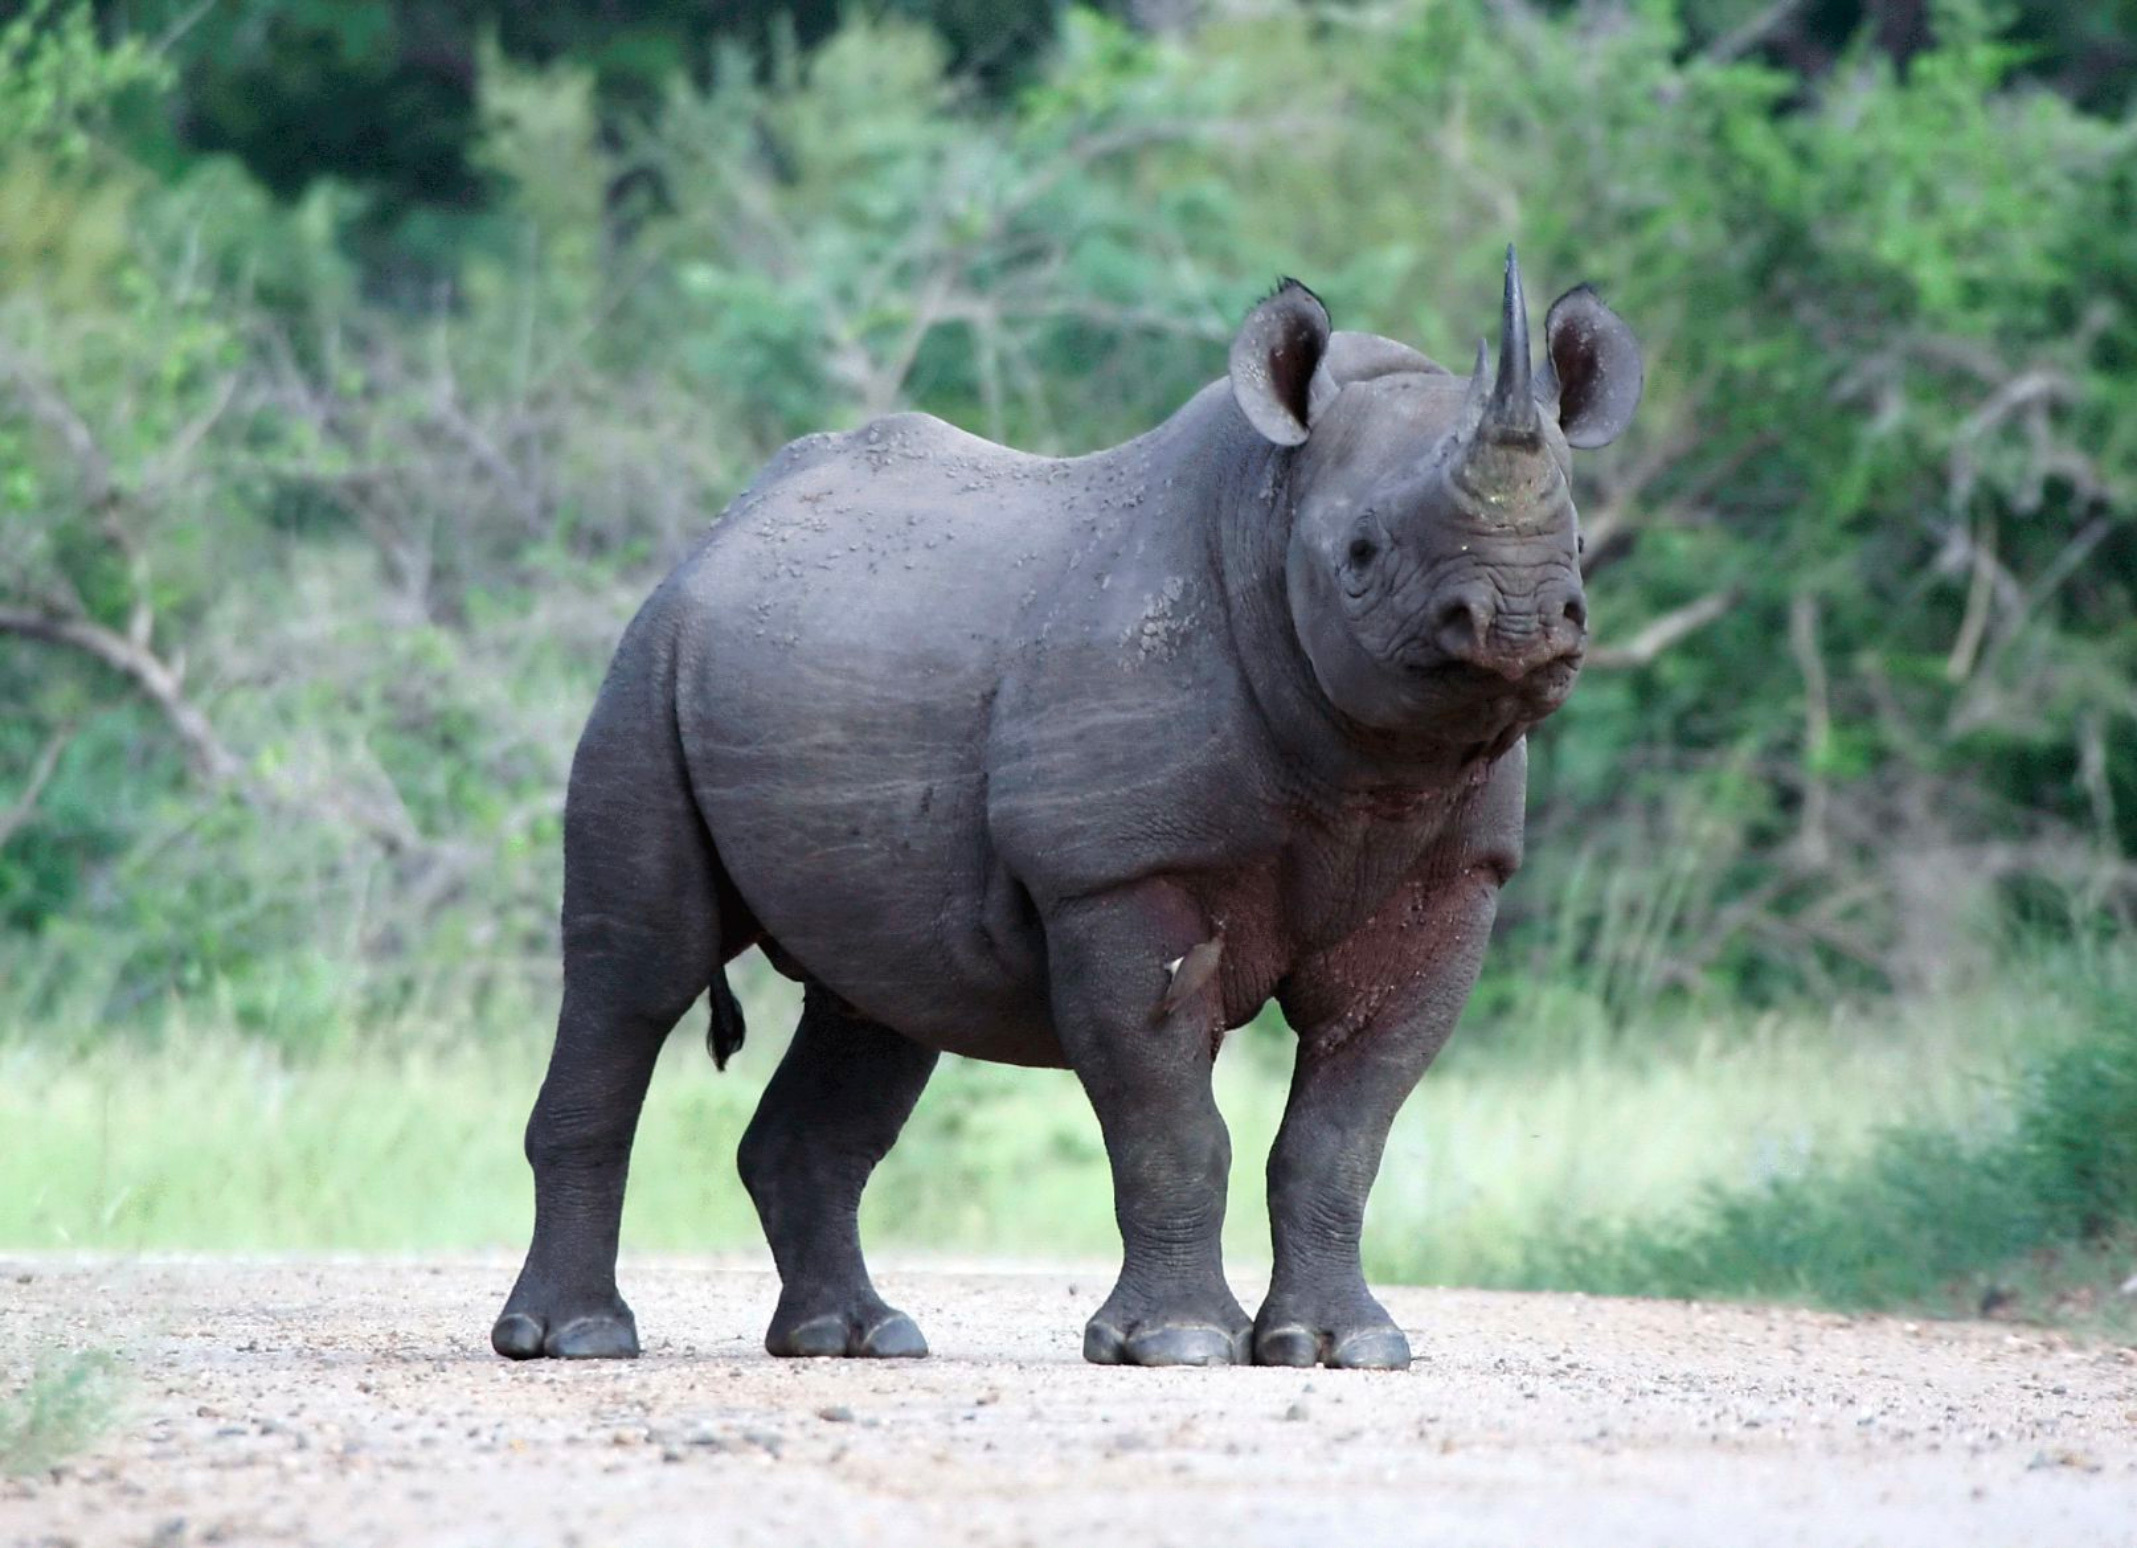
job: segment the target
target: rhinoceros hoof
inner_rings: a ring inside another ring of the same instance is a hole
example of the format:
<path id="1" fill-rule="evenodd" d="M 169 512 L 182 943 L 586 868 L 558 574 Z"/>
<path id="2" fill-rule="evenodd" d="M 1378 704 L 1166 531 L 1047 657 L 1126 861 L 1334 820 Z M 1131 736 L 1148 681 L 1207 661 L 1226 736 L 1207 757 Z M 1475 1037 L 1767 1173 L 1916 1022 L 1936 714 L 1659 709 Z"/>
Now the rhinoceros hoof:
<path id="1" fill-rule="evenodd" d="M 766 1349 L 772 1355 L 784 1358 L 923 1358 L 929 1353 L 925 1338 L 911 1318 L 904 1313 L 886 1308 L 867 1318 L 832 1312 L 789 1324 L 776 1317 L 766 1337 Z"/>
<path id="2" fill-rule="evenodd" d="M 1253 1342 L 1254 1362 L 1266 1366 L 1311 1367 L 1318 1364 L 1341 1369 L 1402 1370 L 1411 1364 L 1412 1353 L 1405 1335 L 1391 1323 L 1333 1330 L 1312 1328 L 1294 1322 L 1256 1329 Z"/>
<path id="3" fill-rule="evenodd" d="M 1144 1323 L 1127 1330 L 1096 1317 L 1086 1327 L 1084 1349 L 1086 1361 L 1099 1364 L 1146 1366 L 1213 1366 L 1248 1363 L 1247 1329 L 1232 1330 L 1211 1323 L 1191 1322 Z"/>
<path id="4" fill-rule="evenodd" d="M 568 1359 L 624 1359 L 637 1357 L 640 1351 L 634 1320 L 627 1307 L 615 1312 L 604 1312 L 572 1317 L 551 1326 L 546 1319 L 525 1311 L 506 1311 L 493 1327 L 492 1346 L 498 1354 L 517 1360 L 546 1357 Z"/>

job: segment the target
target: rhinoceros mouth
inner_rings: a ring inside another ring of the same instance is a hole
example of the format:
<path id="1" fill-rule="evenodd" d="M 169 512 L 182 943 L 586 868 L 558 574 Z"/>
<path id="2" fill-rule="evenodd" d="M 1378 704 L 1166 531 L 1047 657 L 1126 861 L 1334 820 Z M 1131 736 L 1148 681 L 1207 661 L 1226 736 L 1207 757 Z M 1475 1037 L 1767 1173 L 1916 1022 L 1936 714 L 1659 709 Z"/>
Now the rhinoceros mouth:
<path id="1" fill-rule="evenodd" d="M 1536 668 L 1513 686 L 1522 697 L 1536 703 L 1548 703 L 1550 708 L 1556 708 L 1570 692 L 1580 670 L 1583 652 L 1575 652 L 1554 659 Z"/>
<path id="2" fill-rule="evenodd" d="M 1463 738 L 1482 734 L 1481 747 L 1502 747 L 1554 713 L 1569 697 L 1580 669 L 1580 655 L 1575 653 L 1542 664 L 1520 678 L 1510 679 L 1488 669 L 1442 657 L 1431 661 L 1415 660 L 1404 665 L 1421 714 L 1451 729 L 1458 726 Z"/>
<path id="3" fill-rule="evenodd" d="M 1554 704 L 1569 692 L 1579 672 L 1583 652 L 1575 651 L 1547 661 L 1512 679 L 1497 671 L 1427 649 L 1409 656 L 1403 663 L 1404 672 L 1412 679 L 1448 697 L 1482 701 L 1516 699 L 1528 701 L 1551 700 Z"/>

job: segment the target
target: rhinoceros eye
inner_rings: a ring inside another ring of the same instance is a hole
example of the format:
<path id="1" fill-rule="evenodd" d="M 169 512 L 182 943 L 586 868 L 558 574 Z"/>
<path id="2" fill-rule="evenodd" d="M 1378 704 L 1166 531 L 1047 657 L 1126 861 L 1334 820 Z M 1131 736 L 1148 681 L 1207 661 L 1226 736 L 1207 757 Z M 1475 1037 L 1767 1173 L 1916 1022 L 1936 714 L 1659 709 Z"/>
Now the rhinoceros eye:
<path id="1" fill-rule="evenodd" d="M 1352 572 L 1362 574 L 1376 559 L 1387 545 L 1388 537 L 1385 527 L 1375 510 L 1369 508 L 1364 511 L 1352 529 L 1352 535 L 1346 547 L 1347 566 Z"/>

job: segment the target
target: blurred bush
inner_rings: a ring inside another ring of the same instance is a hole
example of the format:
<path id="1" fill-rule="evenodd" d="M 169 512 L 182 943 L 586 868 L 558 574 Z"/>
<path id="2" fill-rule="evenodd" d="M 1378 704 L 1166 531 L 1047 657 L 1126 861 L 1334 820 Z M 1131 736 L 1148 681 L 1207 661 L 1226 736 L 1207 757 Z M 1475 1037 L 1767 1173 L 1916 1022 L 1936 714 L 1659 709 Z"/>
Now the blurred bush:
<path id="1" fill-rule="evenodd" d="M 92 1002 L 105 1020 L 150 1022 L 170 996 L 220 996 L 238 1022 L 292 1041 L 412 1006 L 481 1023 L 550 981 L 563 770 L 610 646 L 639 598 L 782 440 L 910 404 L 1037 450 L 1079 452 L 1143 430 L 1219 371 L 1233 321 L 1278 272 L 1313 282 L 1344 326 L 1388 331 L 1459 363 L 1493 316 L 1497 252 L 1516 239 L 1538 290 L 1595 279 L 1648 345 L 1651 395 L 1633 434 L 1582 470 L 1599 651 L 1574 705 L 1536 738 L 1533 866 L 1513 891 L 1486 1012 L 1518 977 L 1550 976 L 1626 1019 L 1668 995 L 1779 999 L 1941 986 L 2013 938 L 2125 932 L 2137 889 L 2137 533 L 2137 130 L 2110 92 L 2075 102 L 2041 88 L 2005 17 L 1940 6 L 1932 42 L 1897 55 L 1864 30 L 1808 74 L 1730 28 L 1655 2 L 1570 9 L 1406 0 L 1374 7 L 1210 6 L 1194 28 L 1150 32 L 1077 10 L 1017 83 L 978 90 L 937 28 L 858 16 L 807 48 L 723 45 L 650 69 L 635 112 L 619 113 L 607 61 L 474 39 L 460 215 L 369 179 L 283 178 L 149 134 L 163 101 L 201 112 L 201 42 L 102 42 L 81 9 L 38 4 L 0 34 L 0 843 L 0 978 L 18 1020 Z M 232 68 L 261 33 L 375 7 L 216 7 Z M 403 253 L 437 239 L 423 263 L 374 261 L 387 205 Z"/>

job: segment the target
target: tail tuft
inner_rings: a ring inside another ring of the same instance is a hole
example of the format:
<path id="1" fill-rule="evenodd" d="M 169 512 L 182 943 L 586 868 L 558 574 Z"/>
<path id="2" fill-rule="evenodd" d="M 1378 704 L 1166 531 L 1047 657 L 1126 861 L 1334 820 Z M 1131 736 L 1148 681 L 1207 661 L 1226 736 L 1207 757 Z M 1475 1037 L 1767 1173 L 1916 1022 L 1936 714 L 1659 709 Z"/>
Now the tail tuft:
<path id="1" fill-rule="evenodd" d="M 706 1041 L 708 1051 L 718 1069 L 724 1071 L 730 1057 L 744 1045 L 746 1030 L 743 1014 L 722 970 L 712 976 L 708 998 L 710 1015 Z"/>

